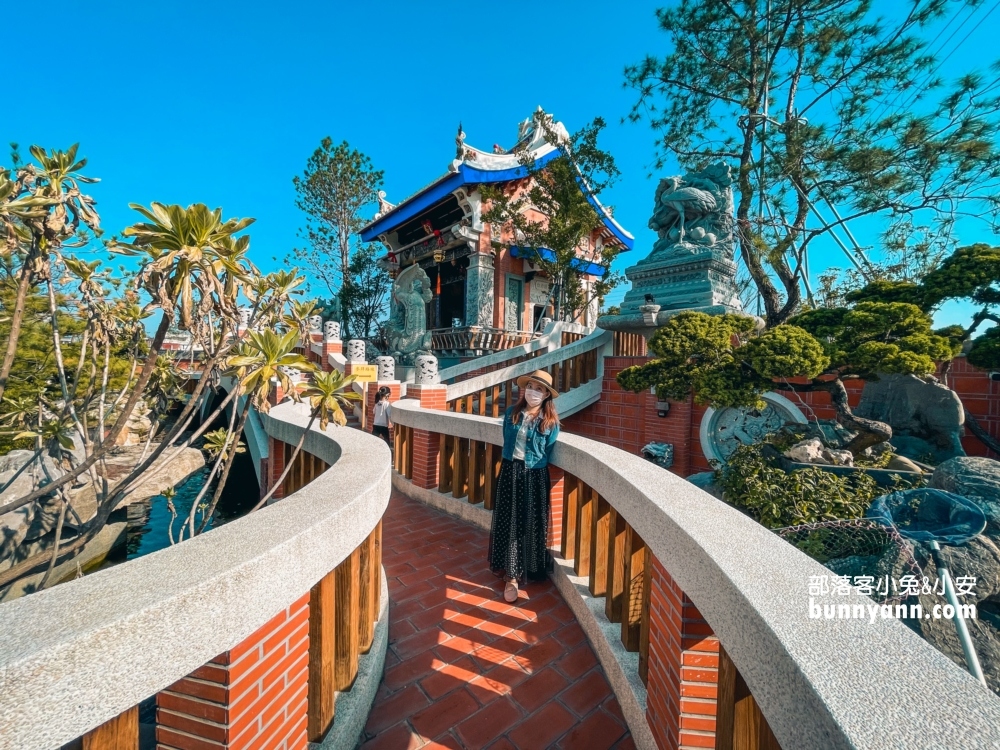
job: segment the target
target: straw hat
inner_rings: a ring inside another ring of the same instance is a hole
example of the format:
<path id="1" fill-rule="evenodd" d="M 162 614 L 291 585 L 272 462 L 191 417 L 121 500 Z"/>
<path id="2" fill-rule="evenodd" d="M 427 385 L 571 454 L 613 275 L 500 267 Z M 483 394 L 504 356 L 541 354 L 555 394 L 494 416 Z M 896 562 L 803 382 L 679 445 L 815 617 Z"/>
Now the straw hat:
<path id="1" fill-rule="evenodd" d="M 553 399 L 557 398 L 559 394 L 552 384 L 552 378 L 550 374 L 543 370 L 537 370 L 529 374 L 521 377 L 516 380 L 517 384 L 520 389 L 524 389 L 529 381 L 542 387 L 547 390 Z"/>

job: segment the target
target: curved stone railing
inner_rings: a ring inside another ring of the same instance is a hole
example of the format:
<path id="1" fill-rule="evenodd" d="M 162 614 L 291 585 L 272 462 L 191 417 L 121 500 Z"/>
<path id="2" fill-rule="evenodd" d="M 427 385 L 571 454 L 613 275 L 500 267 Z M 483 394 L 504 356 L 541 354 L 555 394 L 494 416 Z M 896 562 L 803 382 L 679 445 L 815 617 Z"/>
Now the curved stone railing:
<path id="1" fill-rule="evenodd" d="M 733 681 L 744 685 L 784 750 L 830 750 L 835 748 L 998 747 L 1000 742 L 1000 700 L 899 621 L 892 619 L 813 619 L 809 606 L 874 604 L 852 588 L 850 596 L 809 596 L 810 577 L 828 575 L 828 570 L 747 517 L 684 480 L 639 457 L 583 437 L 562 433 L 551 457 L 562 488 L 572 476 L 579 493 L 575 522 L 565 521 L 572 509 L 553 488 L 553 514 L 566 533 L 597 525 L 598 501 L 584 518 L 584 495 L 609 504 L 654 558 L 641 583 L 632 576 L 630 585 L 653 587 L 653 614 L 641 626 L 647 649 L 648 703 L 643 695 L 646 727 L 632 727 L 639 746 L 676 747 L 684 725 L 678 716 L 685 663 L 678 656 L 688 598 L 720 643 L 718 690 L 717 747 L 729 747 L 742 719 L 732 703 L 741 696 Z M 492 446 L 502 444 L 501 427 L 497 419 L 421 407 L 417 400 L 403 400 L 394 405 L 394 421 L 407 433 L 403 448 L 413 455 L 395 457 L 421 491 L 438 497 L 434 446 L 446 442 L 441 436 Z M 760 734 L 747 747 L 769 747 Z M 587 531 L 592 555 L 601 547 Z M 738 671 L 725 677 L 727 662 Z M 677 626 L 677 633 L 662 624 L 668 621 Z M 723 706 L 726 689 L 730 706 Z"/>
<path id="2" fill-rule="evenodd" d="M 289 720 L 305 725 L 295 711 L 306 712 L 305 672 L 309 672 L 309 734 L 316 722 L 312 702 L 320 696 L 312 678 L 314 652 L 331 631 L 314 607 L 320 584 L 344 572 L 347 583 L 362 549 L 377 568 L 355 579 L 363 590 L 374 581 L 375 602 L 368 586 L 368 611 L 384 612 L 385 590 L 373 542 L 391 493 L 390 453 L 382 441 L 359 431 L 332 427 L 323 433 L 316 426 L 307 436 L 303 447 L 317 464 L 336 466 L 281 501 L 176 546 L 0 606 L 0 747 L 4 750 L 52 750 L 83 735 L 92 738 L 106 731 L 138 731 L 136 704 L 169 688 L 183 692 L 184 684 L 213 684 L 252 660 L 269 658 L 269 648 L 288 650 L 276 679 L 289 681 L 282 694 Z M 273 408 L 263 422 L 271 440 L 296 444 L 309 418 L 301 406 L 289 403 Z M 233 707 L 211 704 L 213 722 L 235 733 Z M 324 616 L 339 615 L 345 588 L 333 599 L 324 599 Z M 320 713 L 333 714 L 334 691 L 328 688 Z M 170 708 L 183 714 L 184 695 L 176 694 Z M 317 628 L 318 638 L 298 637 Z M 331 644 L 329 653 L 350 658 Z M 160 747 L 175 746 L 160 737 Z"/>

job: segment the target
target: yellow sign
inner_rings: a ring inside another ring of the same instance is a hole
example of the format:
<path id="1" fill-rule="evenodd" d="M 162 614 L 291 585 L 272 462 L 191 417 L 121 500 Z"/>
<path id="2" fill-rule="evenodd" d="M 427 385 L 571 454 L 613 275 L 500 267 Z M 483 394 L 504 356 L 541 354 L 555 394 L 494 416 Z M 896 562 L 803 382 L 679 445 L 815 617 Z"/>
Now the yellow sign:
<path id="1" fill-rule="evenodd" d="M 356 376 L 356 382 L 375 382 L 377 378 L 377 365 L 359 364 L 351 364 L 351 374 Z"/>

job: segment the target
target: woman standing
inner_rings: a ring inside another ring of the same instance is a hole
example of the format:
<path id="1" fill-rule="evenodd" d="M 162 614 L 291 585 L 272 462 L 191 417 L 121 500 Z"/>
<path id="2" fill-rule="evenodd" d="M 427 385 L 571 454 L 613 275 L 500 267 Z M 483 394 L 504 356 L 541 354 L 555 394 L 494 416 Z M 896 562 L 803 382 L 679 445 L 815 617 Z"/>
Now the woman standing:
<path id="1" fill-rule="evenodd" d="M 390 436 L 391 418 L 391 405 L 389 400 L 390 390 L 387 386 L 383 386 L 378 389 L 375 399 L 373 423 L 372 431 L 373 435 L 383 438 L 386 442 L 391 444 Z"/>
<path id="2" fill-rule="evenodd" d="M 559 421 L 554 402 L 559 393 L 552 387 L 551 375 L 543 370 L 538 370 L 517 380 L 521 395 L 516 403 L 506 410 L 503 420 L 503 447 L 500 473 L 497 481 L 489 550 L 489 561 L 492 571 L 506 580 L 504 599 L 511 604 L 518 598 L 518 586 L 529 580 L 543 580 L 548 567 L 547 546 L 550 482 L 548 468 L 549 455 L 559 433 Z"/>

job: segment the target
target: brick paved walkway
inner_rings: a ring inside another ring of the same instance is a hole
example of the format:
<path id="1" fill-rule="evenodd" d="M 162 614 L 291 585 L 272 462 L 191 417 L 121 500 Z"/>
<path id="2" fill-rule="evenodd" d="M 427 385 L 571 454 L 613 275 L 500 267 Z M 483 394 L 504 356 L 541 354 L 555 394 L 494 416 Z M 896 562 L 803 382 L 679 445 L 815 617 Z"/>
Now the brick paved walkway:
<path id="1" fill-rule="evenodd" d="M 501 582 L 491 574 L 485 562 L 488 533 L 394 492 L 383 525 L 383 560 L 390 594 L 390 631 L 385 676 L 366 725 L 364 750 L 407 750 L 440 748 L 544 750 L 550 748 L 581 750 L 631 750 L 634 746 L 614 695 L 578 623 L 551 582 L 529 585 L 515 606 L 503 602 Z"/>

